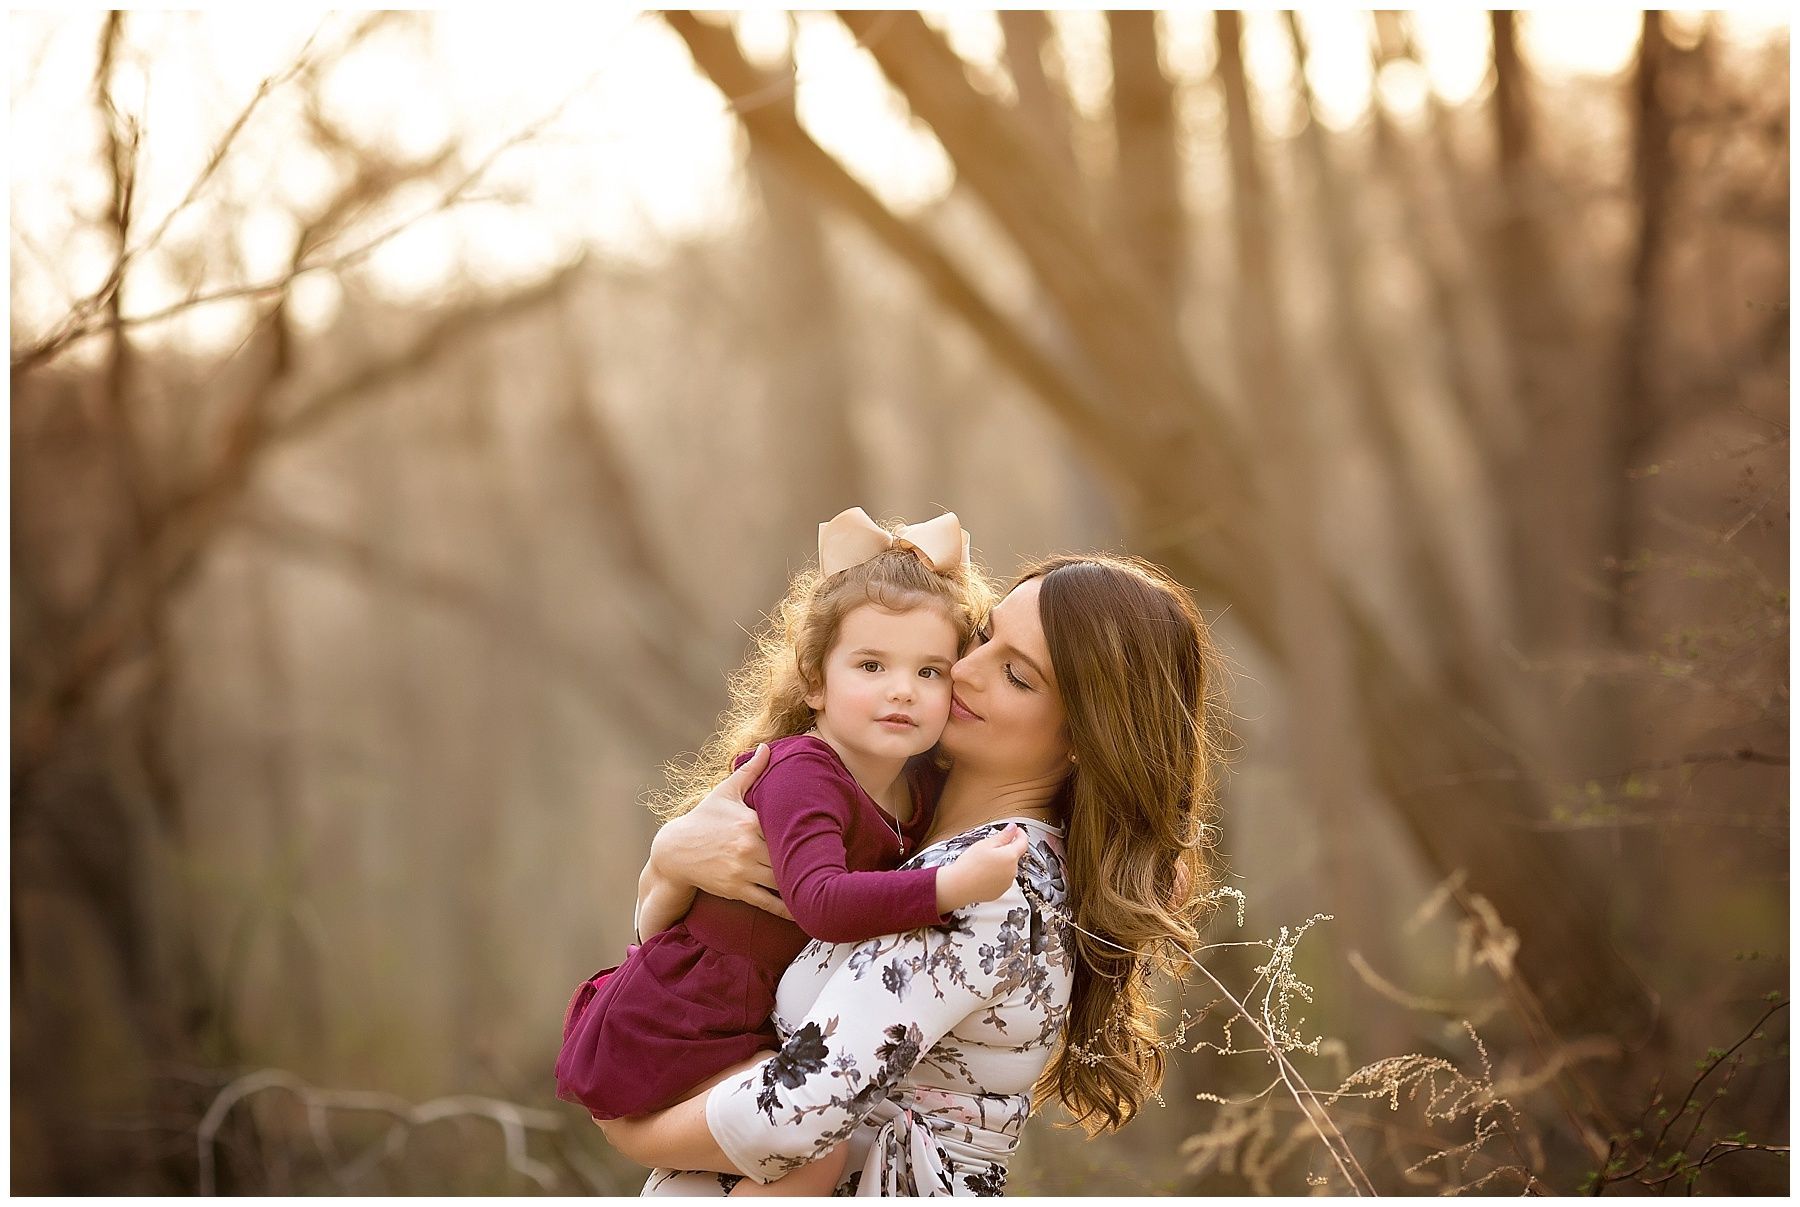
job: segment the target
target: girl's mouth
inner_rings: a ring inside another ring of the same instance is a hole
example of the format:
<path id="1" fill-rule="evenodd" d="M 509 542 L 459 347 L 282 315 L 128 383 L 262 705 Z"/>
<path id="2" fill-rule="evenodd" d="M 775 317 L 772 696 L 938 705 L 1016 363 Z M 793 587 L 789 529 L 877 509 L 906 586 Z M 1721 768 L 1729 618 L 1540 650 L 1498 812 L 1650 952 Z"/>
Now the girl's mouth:
<path id="1" fill-rule="evenodd" d="M 917 727 L 915 722 L 910 717 L 900 714 L 892 714 L 877 718 L 877 723 L 890 728 L 903 730 Z"/>

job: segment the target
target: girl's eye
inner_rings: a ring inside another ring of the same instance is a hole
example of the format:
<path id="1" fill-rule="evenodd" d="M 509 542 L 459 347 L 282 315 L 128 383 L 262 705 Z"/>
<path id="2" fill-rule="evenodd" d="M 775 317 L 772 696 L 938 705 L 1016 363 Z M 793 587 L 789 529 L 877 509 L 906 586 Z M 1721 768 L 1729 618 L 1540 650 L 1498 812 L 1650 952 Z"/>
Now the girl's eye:
<path id="1" fill-rule="evenodd" d="M 1004 663 L 1003 668 L 1006 679 L 1016 687 L 1023 689 L 1030 690 L 1028 685 L 1014 674 L 1010 663 Z"/>
<path id="2" fill-rule="evenodd" d="M 940 667 L 927 667 L 920 671 L 920 675 L 931 678 L 941 678 L 943 673 Z"/>
<path id="3" fill-rule="evenodd" d="M 867 671 L 878 672 L 881 668 L 881 664 L 873 660 L 866 660 L 859 664 L 859 669 Z"/>

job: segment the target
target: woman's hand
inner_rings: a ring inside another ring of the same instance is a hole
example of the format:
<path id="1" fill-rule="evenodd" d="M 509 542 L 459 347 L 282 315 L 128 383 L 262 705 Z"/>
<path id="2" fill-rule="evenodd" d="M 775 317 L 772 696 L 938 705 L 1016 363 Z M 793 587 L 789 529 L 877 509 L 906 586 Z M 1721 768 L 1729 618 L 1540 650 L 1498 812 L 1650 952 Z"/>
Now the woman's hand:
<path id="1" fill-rule="evenodd" d="M 596 1121 L 612 1147 L 627 1158 L 646 1167 L 733 1173 L 738 1172 L 713 1139 L 705 1121 L 705 1095 L 701 1094 L 661 1111 L 639 1116 Z"/>
<path id="2" fill-rule="evenodd" d="M 791 921 L 793 917 L 774 890 L 776 883 L 768 849 L 755 813 L 744 804 L 743 796 L 768 766 L 768 748 L 762 744 L 750 758 L 689 811 L 663 825 L 652 842 L 646 877 L 655 884 L 702 890 L 719 897 L 743 901 Z M 647 924 L 656 920 L 645 917 L 645 934 L 659 928 Z"/>

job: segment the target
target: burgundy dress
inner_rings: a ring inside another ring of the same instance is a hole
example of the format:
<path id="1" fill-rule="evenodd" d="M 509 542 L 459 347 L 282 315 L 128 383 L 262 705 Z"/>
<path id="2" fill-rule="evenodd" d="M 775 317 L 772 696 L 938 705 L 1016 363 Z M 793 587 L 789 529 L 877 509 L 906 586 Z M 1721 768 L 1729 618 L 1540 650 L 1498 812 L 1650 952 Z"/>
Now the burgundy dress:
<path id="1" fill-rule="evenodd" d="M 890 871 L 903 858 L 893 819 L 860 787 L 834 750 L 820 738 L 804 735 L 771 742 L 769 766 L 745 796 L 759 817 L 780 895 L 799 925 L 747 904 L 699 892 L 686 918 L 630 949 L 624 964 L 600 971 L 578 988 L 565 1015 L 563 1044 L 555 1068 L 559 1097 L 583 1105 L 599 1120 L 634 1115 L 673 1105 L 720 1072 L 780 1043 L 769 1021 L 777 982 L 810 937 L 830 943 L 851 942 L 942 923 L 936 904 L 936 868 Z M 935 796 L 921 780 L 931 769 L 922 768 L 907 778 L 915 800 L 912 818 L 901 828 L 909 855 L 927 831 Z"/>

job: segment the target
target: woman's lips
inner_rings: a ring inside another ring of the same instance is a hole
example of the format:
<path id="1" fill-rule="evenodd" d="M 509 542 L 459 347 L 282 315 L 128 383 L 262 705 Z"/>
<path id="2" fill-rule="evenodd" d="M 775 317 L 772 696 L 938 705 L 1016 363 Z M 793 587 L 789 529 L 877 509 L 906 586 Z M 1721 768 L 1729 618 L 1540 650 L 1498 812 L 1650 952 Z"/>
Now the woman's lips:
<path id="1" fill-rule="evenodd" d="M 972 720 L 979 721 L 984 719 L 968 707 L 956 694 L 952 692 L 951 701 L 951 716 L 961 720 Z"/>

